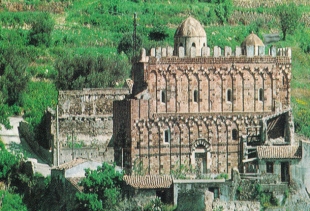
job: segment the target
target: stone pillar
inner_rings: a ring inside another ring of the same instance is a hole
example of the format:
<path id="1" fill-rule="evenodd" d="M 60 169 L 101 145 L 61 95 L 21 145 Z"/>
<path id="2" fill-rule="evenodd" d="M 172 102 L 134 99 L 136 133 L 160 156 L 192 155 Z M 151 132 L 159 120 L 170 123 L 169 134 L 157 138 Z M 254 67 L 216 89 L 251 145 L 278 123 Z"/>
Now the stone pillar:
<path id="1" fill-rule="evenodd" d="M 269 53 L 272 57 L 276 57 L 276 48 L 277 47 L 273 46 L 269 49 Z"/>
<path id="2" fill-rule="evenodd" d="M 242 55 L 241 47 L 237 46 L 235 52 L 235 56 L 237 56 L 237 57 Z"/>
<path id="3" fill-rule="evenodd" d="M 246 56 L 249 57 L 253 57 L 254 55 L 254 46 L 246 46 Z"/>
<path id="4" fill-rule="evenodd" d="M 167 55 L 167 49 L 166 48 L 162 48 L 161 53 L 162 57 L 166 57 Z"/>
<path id="5" fill-rule="evenodd" d="M 190 49 L 190 56 L 191 58 L 195 58 L 196 56 L 196 47 L 193 47 L 193 45 Z"/>
<path id="6" fill-rule="evenodd" d="M 206 189 L 204 196 L 205 196 L 204 199 L 205 207 L 205 211 L 212 211 L 213 209 L 212 210 L 212 205 L 214 198 L 214 193 L 207 190 Z"/>
<path id="7" fill-rule="evenodd" d="M 214 46 L 214 50 L 213 54 L 214 52 L 214 57 L 220 57 L 221 55 L 221 48 L 217 46 Z"/>
<path id="8" fill-rule="evenodd" d="M 167 49 L 167 56 L 169 57 L 173 56 L 173 48 L 170 46 L 168 46 Z"/>
<path id="9" fill-rule="evenodd" d="M 162 56 L 161 47 L 157 47 L 156 50 L 156 58 L 161 58 Z"/>
<path id="10" fill-rule="evenodd" d="M 141 49 L 140 62 L 145 62 L 146 60 L 146 50 L 143 48 Z"/>
<path id="11" fill-rule="evenodd" d="M 265 46 L 259 46 L 258 49 L 258 55 L 261 56 L 265 55 Z"/>
<path id="12" fill-rule="evenodd" d="M 184 52 L 185 54 L 184 47 L 179 47 L 179 55 L 177 55 L 181 58 L 184 58 Z"/>
<path id="13" fill-rule="evenodd" d="M 227 46 L 225 46 L 225 51 L 224 49 L 225 53 L 224 51 L 225 55 L 225 57 L 230 56 L 232 55 L 232 51 L 231 47 Z"/>
<path id="14" fill-rule="evenodd" d="M 151 48 L 150 52 L 150 56 L 153 57 L 155 57 L 155 48 Z"/>

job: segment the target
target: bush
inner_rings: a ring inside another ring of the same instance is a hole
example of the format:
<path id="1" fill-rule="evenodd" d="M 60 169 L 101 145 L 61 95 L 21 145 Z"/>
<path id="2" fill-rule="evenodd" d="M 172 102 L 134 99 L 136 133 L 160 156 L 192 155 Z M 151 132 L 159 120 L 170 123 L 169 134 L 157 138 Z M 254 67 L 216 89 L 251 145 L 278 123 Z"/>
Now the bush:
<path id="1" fill-rule="evenodd" d="M 39 46 L 44 45 L 48 48 L 51 44 L 51 34 L 54 28 L 54 22 L 53 20 L 48 13 L 41 13 L 37 18 L 32 24 L 32 28 L 30 32 L 30 44 L 35 46 Z"/>

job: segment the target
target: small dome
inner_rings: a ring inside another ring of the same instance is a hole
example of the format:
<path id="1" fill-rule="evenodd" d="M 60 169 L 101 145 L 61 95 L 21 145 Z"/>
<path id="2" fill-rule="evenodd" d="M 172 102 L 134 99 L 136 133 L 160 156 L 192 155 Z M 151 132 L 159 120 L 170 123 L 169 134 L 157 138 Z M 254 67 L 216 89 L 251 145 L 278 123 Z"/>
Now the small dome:
<path id="1" fill-rule="evenodd" d="M 264 44 L 260 38 L 255 34 L 253 32 L 249 35 L 248 35 L 242 43 L 241 45 L 242 47 L 249 46 L 264 46 Z"/>
<path id="2" fill-rule="evenodd" d="M 185 20 L 181 23 L 181 24 L 177 29 L 174 37 L 206 37 L 206 33 L 204 29 L 198 20 L 190 16 Z"/>

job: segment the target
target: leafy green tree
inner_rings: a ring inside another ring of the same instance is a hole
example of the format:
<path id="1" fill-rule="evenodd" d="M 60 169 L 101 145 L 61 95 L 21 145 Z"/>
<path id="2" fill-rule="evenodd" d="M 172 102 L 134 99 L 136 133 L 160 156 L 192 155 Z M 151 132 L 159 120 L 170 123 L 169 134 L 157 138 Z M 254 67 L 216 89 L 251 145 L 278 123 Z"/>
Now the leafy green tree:
<path id="1" fill-rule="evenodd" d="M 226 23 L 229 19 L 231 15 L 233 12 L 233 4 L 232 0 L 213 0 L 212 2 L 216 4 L 215 11 L 215 12 L 217 16 L 221 22 L 222 24 Z"/>
<path id="2" fill-rule="evenodd" d="M 1 90 L 0 92 L 0 125 L 1 123 L 0 127 L 0 131 L 2 129 L 1 125 L 2 125 L 7 129 L 13 128 L 11 127 L 13 126 L 11 126 L 9 121 L 9 117 L 11 113 L 10 111 L 10 107 L 5 103 L 2 96 L 3 96 Z"/>
<path id="3" fill-rule="evenodd" d="M 54 109 L 56 108 L 58 93 L 55 83 L 40 81 L 30 81 L 27 85 L 24 91 L 21 96 L 21 106 L 23 107 L 25 120 L 29 123 L 31 131 L 33 131 L 36 139 L 39 143 L 39 144 L 49 150 L 48 138 L 45 132 L 46 130 L 47 118 L 45 114 L 48 107 Z"/>
<path id="4" fill-rule="evenodd" d="M 112 55 L 108 57 L 100 56 L 97 57 L 89 55 L 77 55 L 73 57 L 69 56 L 58 59 L 55 63 L 55 68 L 58 72 L 58 78 L 56 82 L 58 89 L 65 90 L 74 90 L 86 88 L 95 88 L 114 87 L 119 85 L 119 83 L 124 81 L 129 75 L 130 65 L 126 57 L 121 55 Z"/>
<path id="5" fill-rule="evenodd" d="M 0 75 L 2 75 L 0 79 L 0 90 L 6 103 L 10 106 L 19 103 L 20 96 L 29 80 L 29 75 L 25 72 L 28 65 L 28 60 L 24 56 L 24 51 L 20 49 L 17 49 L 13 47 L 9 47 L 0 49 L 0 54 L 2 57 L 0 61 Z"/>
<path id="6" fill-rule="evenodd" d="M 112 166 L 104 162 L 101 167 L 99 167 L 95 170 L 86 169 L 85 178 L 81 181 L 81 185 L 82 185 L 84 189 L 82 193 L 77 193 L 76 197 L 80 205 L 78 210 L 101 211 L 115 210 L 115 208 L 119 202 L 119 198 L 121 193 L 121 186 L 123 174 L 115 170 L 115 165 Z"/>
<path id="7" fill-rule="evenodd" d="M 280 20 L 280 25 L 283 35 L 283 40 L 286 40 L 287 35 L 289 34 L 293 34 L 297 28 L 299 24 L 301 16 L 301 13 L 296 5 L 297 4 L 291 3 L 289 4 L 282 4 L 282 5 L 278 7 L 278 13 Z"/>
<path id="8" fill-rule="evenodd" d="M 2 197 L 2 203 L 0 203 L 0 210 L 3 211 L 27 211 L 27 208 L 22 201 L 22 199 L 20 195 L 18 194 L 11 193 L 8 191 L 4 190 L 0 190 L 0 201 Z"/>
<path id="9" fill-rule="evenodd" d="M 8 184 L 10 185 L 10 177 L 12 172 L 15 171 L 18 166 L 19 162 L 19 157 L 12 154 L 6 150 L 4 146 L 2 141 L 0 140 L 1 145 L 0 152 L 0 181 L 4 181 Z"/>
<path id="10" fill-rule="evenodd" d="M 125 33 L 119 43 L 117 48 L 117 52 L 119 53 L 124 52 L 130 60 L 132 60 L 133 54 L 133 50 L 134 46 L 133 41 L 133 34 L 131 33 Z M 135 54 L 138 55 L 139 51 L 139 50 L 142 46 L 142 39 L 140 35 L 138 33 L 136 36 L 136 50 Z"/>
<path id="11" fill-rule="evenodd" d="M 44 45 L 48 48 L 51 44 L 51 39 L 52 41 L 51 34 L 52 32 L 55 24 L 49 13 L 41 13 L 35 20 L 32 24 L 32 28 L 29 35 L 30 37 L 30 44 L 35 46 L 39 46 Z"/>
<path id="12" fill-rule="evenodd" d="M 149 35 L 149 39 L 152 40 L 157 41 L 161 41 L 165 40 L 168 36 L 167 29 L 165 26 L 162 25 L 158 25 L 156 26 L 150 31 Z"/>

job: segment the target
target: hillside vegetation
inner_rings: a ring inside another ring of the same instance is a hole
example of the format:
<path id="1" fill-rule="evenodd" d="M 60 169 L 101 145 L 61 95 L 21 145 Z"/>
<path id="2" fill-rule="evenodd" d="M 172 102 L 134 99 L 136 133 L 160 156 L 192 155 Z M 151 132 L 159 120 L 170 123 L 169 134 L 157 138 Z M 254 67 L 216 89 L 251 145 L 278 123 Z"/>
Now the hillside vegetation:
<path id="1" fill-rule="evenodd" d="M 204 25 L 208 39 L 208 46 L 229 46 L 233 48 L 240 45 L 244 38 L 252 31 L 256 32 L 263 40 L 263 34 L 278 33 L 283 38 L 284 32 L 281 28 L 280 12 L 283 8 L 282 4 L 286 5 L 295 2 L 300 16 L 300 23 L 294 31 L 288 32 L 286 39 L 272 44 L 278 47 L 292 47 L 293 53 L 292 106 L 294 110 L 296 131 L 310 137 L 310 113 L 309 109 L 310 99 L 310 76 L 309 72 L 310 32 L 310 4 L 304 0 L 292 1 L 216 0 L 117 0 L 111 1 L 98 0 L 3 0 L 0 4 L 0 18 L 1 29 L 0 38 L 0 51 L 1 55 L 0 66 L 0 99 L 1 115 L 0 122 L 6 123 L 4 117 L 13 114 L 23 114 L 32 125 L 35 130 L 40 121 L 45 109 L 49 106 L 54 107 L 57 103 L 57 89 L 81 89 L 85 87 L 122 87 L 124 79 L 130 77 L 130 71 L 133 54 L 132 49 L 133 17 L 137 13 L 137 44 L 138 48 L 142 46 L 147 49 L 158 46 L 173 45 L 173 36 L 178 25 L 187 17 L 191 15 L 197 19 Z"/>

